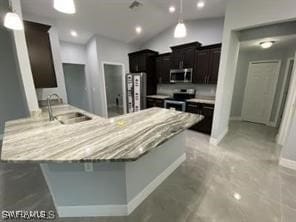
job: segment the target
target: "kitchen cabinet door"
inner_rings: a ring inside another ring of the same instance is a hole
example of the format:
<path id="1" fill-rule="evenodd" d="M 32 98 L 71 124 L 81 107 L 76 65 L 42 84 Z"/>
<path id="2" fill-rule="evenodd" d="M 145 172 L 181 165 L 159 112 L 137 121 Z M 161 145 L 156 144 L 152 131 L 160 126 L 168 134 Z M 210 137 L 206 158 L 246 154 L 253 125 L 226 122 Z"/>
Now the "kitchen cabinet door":
<path id="1" fill-rule="evenodd" d="M 205 49 L 201 50 L 197 50 L 196 55 L 196 65 L 195 70 L 196 70 L 193 76 L 193 83 L 204 84 L 206 84 L 209 71 L 209 66 L 210 52 L 208 49 Z"/>
<path id="2" fill-rule="evenodd" d="M 129 57 L 130 71 L 132 73 L 137 73 L 138 71 L 138 57 L 137 55 L 133 55 Z"/>
<path id="3" fill-rule="evenodd" d="M 160 99 L 147 98 L 147 108 L 157 107 L 162 108 L 164 108 L 164 100 Z"/>
<path id="4" fill-rule="evenodd" d="M 25 28 L 25 34 L 28 51 L 33 77 L 34 83 L 36 88 L 52 88 L 57 87 L 56 75 L 55 72 L 51 47 L 48 30 L 50 29 L 50 26 L 32 22 L 26 21 L 24 22 Z"/>
<path id="5" fill-rule="evenodd" d="M 197 114 L 201 114 L 201 105 L 198 103 L 191 103 L 187 102 L 186 105 L 186 112 Z"/>
<path id="6" fill-rule="evenodd" d="M 199 122 L 190 128 L 192 130 L 210 135 L 212 130 L 212 126 L 214 110 L 214 105 L 210 104 L 194 103 L 187 103 L 186 107 L 186 111 L 192 113 L 199 114 L 204 116 L 204 119 Z"/>
<path id="7" fill-rule="evenodd" d="M 170 54 L 165 54 L 167 55 L 159 55 L 156 59 L 156 72 L 157 80 L 159 84 L 166 84 L 170 83 L 170 64 L 171 60 L 170 58 Z"/>
<path id="8" fill-rule="evenodd" d="M 193 68 L 194 70 L 195 56 L 195 50 L 196 52 L 195 48 L 187 48 L 189 49 L 185 49 L 183 53 L 183 68 Z"/>
<path id="9" fill-rule="evenodd" d="M 204 118 L 201 122 L 196 125 L 196 129 L 199 133 L 200 132 L 210 135 L 212 130 L 213 117 L 214 113 L 214 105 L 206 104 L 202 104 L 202 109 L 201 113 L 204 117 Z"/>
<path id="10" fill-rule="evenodd" d="M 172 56 L 171 67 L 173 69 L 181 69 L 183 68 L 182 63 L 184 58 L 183 54 L 183 50 L 182 49 L 178 49 L 174 51 Z"/>
<path id="11" fill-rule="evenodd" d="M 210 65 L 209 66 L 209 70 L 208 84 L 217 84 L 218 78 L 219 67 L 221 51 L 221 48 L 215 48 L 210 50 L 210 56 L 209 61 Z"/>

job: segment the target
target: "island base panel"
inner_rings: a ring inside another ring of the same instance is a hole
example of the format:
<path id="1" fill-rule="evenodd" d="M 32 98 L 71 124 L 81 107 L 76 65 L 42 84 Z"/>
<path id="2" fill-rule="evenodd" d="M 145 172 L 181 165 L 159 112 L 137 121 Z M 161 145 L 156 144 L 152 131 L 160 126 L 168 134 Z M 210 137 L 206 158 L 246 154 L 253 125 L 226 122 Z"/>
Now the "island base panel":
<path id="1" fill-rule="evenodd" d="M 41 164 L 41 168 L 54 202 L 57 211 L 60 217 L 81 217 L 104 216 L 124 216 L 128 215 L 142 202 L 186 159 L 185 150 L 185 137 L 186 131 L 184 131 L 164 143 L 154 150 L 135 161 L 127 162 L 101 162 L 93 163 L 93 170 L 86 173 L 84 163 L 69 163 L 57 164 L 53 163 Z"/>

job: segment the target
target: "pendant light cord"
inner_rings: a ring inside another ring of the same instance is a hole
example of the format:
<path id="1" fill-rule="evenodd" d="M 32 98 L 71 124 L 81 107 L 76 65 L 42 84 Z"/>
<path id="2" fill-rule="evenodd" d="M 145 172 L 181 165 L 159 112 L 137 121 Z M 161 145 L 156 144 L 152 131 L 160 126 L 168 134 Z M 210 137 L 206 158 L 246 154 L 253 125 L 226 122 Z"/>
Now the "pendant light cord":
<path id="1" fill-rule="evenodd" d="M 180 0 L 180 9 L 179 18 L 179 22 L 183 22 L 183 0 Z"/>

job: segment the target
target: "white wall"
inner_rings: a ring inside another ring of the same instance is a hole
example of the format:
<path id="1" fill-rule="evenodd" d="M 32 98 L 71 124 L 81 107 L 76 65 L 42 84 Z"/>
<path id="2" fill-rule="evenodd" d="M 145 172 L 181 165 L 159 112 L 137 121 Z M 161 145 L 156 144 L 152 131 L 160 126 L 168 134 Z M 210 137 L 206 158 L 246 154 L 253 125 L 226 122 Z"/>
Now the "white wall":
<path id="1" fill-rule="evenodd" d="M 204 45 L 208 45 L 222 42 L 223 28 L 224 22 L 224 18 L 216 18 L 212 19 L 201 19 L 189 21 L 185 21 L 187 29 L 187 37 L 179 39 L 174 38 L 174 32 L 175 26 L 171 27 L 168 29 L 162 32 L 141 46 L 142 49 L 146 48 L 154 50 L 160 53 L 171 52 L 170 46 L 174 46 L 177 45 L 191 42 L 198 41 Z"/>
<path id="2" fill-rule="evenodd" d="M 15 41 L 14 43 L 13 35 L 10 30 L 0 26 L 0 67 L 1 71 L 0 78 L 0 140 L 2 140 L 2 135 L 4 131 L 4 126 L 6 121 L 25 117 L 29 115 L 27 103 L 22 80 L 20 72 L 18 60 L 16 56 Z M 8 10 L 8 1 L 0 1 L 0 6 L 1 10 Z M 33 89 L 34 92 L 34 86 Z"/>
<path id="3" fill-rule="evenodd" d="M 31 113 L 40 111 L 36 94 L 30 63 L 27 47 L 26 43 L 25 34 L 23 30 L 19 31 L 13 31 L 14 41 L 16 49 L 16 55 L 18 60 L 20 73 L 27 103 L 29 110 Z M 13 10 L 17 12 L 22 19 L 22 15 L 21 6 L 20 0 L 13 0 L 15 1 L 10 1 L 12 6 Z"/>
<path id="4" fill-rule="evenodd" d="M 239 44 L 237 34 L 233 31 L 262 25 L 282 22 L 296 19 L 295 6 L 295 0 L 285 0 L 281 1 L 273 0 L 247 0 L 249 1 L 241 0 L 228 0 L 227 5 L 224 28 L 222 51 L 219 72 L 219 77 L 216 95 L 216 102 L 213 127 L 212 136 L 212 142 L 218 142 L 223 136 L 227 130 L 229 121 L 234 83 Z"/>
<path id="5" fill-rule="evenodd" d="M 99 72 L 99 68 L 97 50 L 97 44 L 95 36 L 94 38 L 90 39 L 86 46 L 86 51 L 87 59 L 86 68 L 87 78 L 89 83 L 88 87 L 90 91 L 89 96 L 89 100 L 91 105 L 91 109 L 93 113 L 100 115 L 103 111 L 102 106 L 99 105 L 103 103 L 102 99 L 103 95 L 100 94 L 100 92 L 96 86 L 97 85 L 99 84 L 99 78 L 98 80 Z"/>
<path id="6" fill-rule="evenodd" d="M 286 65 L 288 58 L 293 57 L 295 53 L 286 48 L 272 48 L 265 50 L 259 49 L 247 50 L 240 50 L 238 59 L 238 63 L 235 80 L 232 103 L 231 113 L 231 117 L 241 117 L 242 108 L 244 97 L 244 93 L 246 85 L 249 65 L 249 62 L 253 61 L 272 60 L 281 60 L 281 68 L 276 90 L 275 98 L 273 106 L 271 115 L 270 122 L 275 122 L 276 115 L 277 109 L 281 104 L 280 97 L 280 93 L 283 86 L 283 82 L 285 73 Z"/>
<path id="7" fill-rule="evenodd" d="M 62 63 L 84 64 L 86 64 L 87 59 L 86 56 L 86 49 L 84 45 L 80 44 L 71 43 L 62 41 L 60 43 L 60 47 L 61 57 Z"/>
<path id="8" fill-rule="evenodd" d="M 129 66 L 128 53 L 129 53 L 136 49 L 131 45 L 114 40 L 104 37 L 96 35 L 87 43 L 87 62 L 89 69 L 91 89 L 92 89 L 91 94 L 93 105 L 93 111 L 98 115 L 102 116 L 107 117 L 107 105 L 105 88 L 104 81 L 103 68 L 102 63 L 105 62 L 123 64 L 125 73 L 129 73 Z"/>

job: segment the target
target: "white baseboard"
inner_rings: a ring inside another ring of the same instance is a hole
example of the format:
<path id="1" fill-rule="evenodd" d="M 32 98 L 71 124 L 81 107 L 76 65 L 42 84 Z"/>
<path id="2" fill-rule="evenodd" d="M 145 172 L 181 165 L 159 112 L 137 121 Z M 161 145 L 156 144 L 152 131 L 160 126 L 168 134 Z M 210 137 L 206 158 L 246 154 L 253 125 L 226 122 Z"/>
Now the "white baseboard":
<path id="1" fill-rule="evenodd" d="M 151 182 L 138 194 L 130 201 L 126 204 L 120 205 L 97 205 L 75 206 L 57 206 L 57 209 L 59 217 L 88 217 L 111 216 L 127 216 L 143 202 L 162 182 L 173 172 L 186 160 L 186 154 L 184 154 L 177 159 L 167 168 Z"/>
<path id="2" fill-rule="evenodd" d="M 230 121 L 242 121 L 243 120 L 241 116 L 232 116 L 234 117 L 230 117 Z"/>
<path id="3" fill-rule="evenodd" d="M 222 132 L 224 133 L 221 133 L 218 137 L 218 138 L 211 137 L 210 140 L 210 144 L 217 146 L 222 140 L 226 135 L 228 132 L 228 127 Z"/>
<path id="4" fill-rule="evenodd" d="M 296 170 L 296 161 L 291 160 L 283 158 L 280 158 L 279 164 L 280 166 L 295 170 Z"/>
<path id="5" fill-rule="evenodd" d="M 127 206 L 128 210 L 128 214 L 129 214 L 141 204 L 157 187 L 172 173 L 186 160 L 186 154 L 184 154 L 181 156 L 176 160 L 165 170 L 159 175 L 150 183 L 137 195 L 130 201 L 129 202 Z"/>

